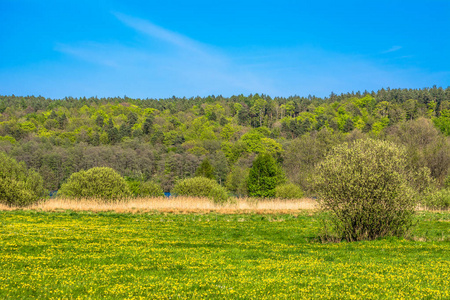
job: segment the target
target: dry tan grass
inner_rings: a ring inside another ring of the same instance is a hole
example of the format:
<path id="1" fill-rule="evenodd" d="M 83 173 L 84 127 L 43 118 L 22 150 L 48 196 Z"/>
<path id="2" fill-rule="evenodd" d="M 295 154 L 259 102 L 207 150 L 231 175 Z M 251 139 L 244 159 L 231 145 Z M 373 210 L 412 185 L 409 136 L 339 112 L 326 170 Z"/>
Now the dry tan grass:
<path id="1" fill-rule="evenodd" d="M 14 210 L 18 209 L 44 211 L 59 211 L 63 210 L 82 211 L 90 211 L 97 212 L 108 211 L 128 213 L 137 213 L 157 211 L 157 212 L 178 213 L 207 213 L 212 212 L 228 214 L 235 213 L 294 213 L 303 210 L 313 210 L 317 207 L 315 200 L 306 198 L 295 200 L 281 200 L 277 199 L 265 200 L 259 200 L 243 198 L 235 199 L 230 203 L 223 205 L 217 205 L 207 198 L 187 197 L 180 197 L 166 198 L 161 197 L 157 198 L 142 198 L 132 199 L 127 201 L 105 202 L 93 199 L 83 199 L 79 200 L 65 199 L 51 199 L 23 208 L 13 208 L 0 204 L 0 210 Z"/>

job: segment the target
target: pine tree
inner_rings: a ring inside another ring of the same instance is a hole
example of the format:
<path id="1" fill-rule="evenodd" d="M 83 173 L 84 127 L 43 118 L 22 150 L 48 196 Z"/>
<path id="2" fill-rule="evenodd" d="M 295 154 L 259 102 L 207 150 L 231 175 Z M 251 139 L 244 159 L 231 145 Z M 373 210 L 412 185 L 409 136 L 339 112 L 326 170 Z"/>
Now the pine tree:
<path id="1" fill-rule="evenodd" d="M 108 123 L 107 126 L 106 131 L 108 135 L 109 142 L 112 144 L 113 144 L 119 141 L 120 139 L 119 133 L 118 129 L 114 126 L 112 119 L 110 118 Z"/>
<path id="2" fill-rule="evenodd" d="M 131 128 L 137 123 L 138 119 L 137 115 L 134 112 L 130 112 L 127 117 L 127 125 Z"/>
<path id="3" fill-rule="evenodd" d="M 125 123 L 124 123 L 120 126 L 119 131 L 119 137 L 121 138 L 126 137 L 130 137 L 132 133 L 131 130 L 131 126 Z"/>
<path id="4" fill-rule="evenodd" d="M 247 183 L 248 192 L 249 196 L 260 197 L 275 197 L 275 189 L 277 185 L 284 182 L 285 178 L 284 174 L 282 170 L 278 165 L 275 160 L 270 154 L 262 153 L 254 161 L 249 173 L 249 177 Z"/>
<path id="5" fill-rule="evenodd" d="M 148 116 L 145 121 L 142 127 L 142 130 L 145 135 L 151 134 L 152 130 L 153 122 L 153 118 L 152 116 Z"/>
<path id="6" fill-rule="evenodd" d="M 65 114 L 65 113 L 58 118 L 59 128 L 61 129 L 65 129 L 65 127 L 68 122 L 68 120 Z"/>
<path id="7" fill-rule="evenodd" d="M 99 127 L 103 127 L 104 123 L 104 118 L 100 113 L 96 118 L 96 123 Z"/>

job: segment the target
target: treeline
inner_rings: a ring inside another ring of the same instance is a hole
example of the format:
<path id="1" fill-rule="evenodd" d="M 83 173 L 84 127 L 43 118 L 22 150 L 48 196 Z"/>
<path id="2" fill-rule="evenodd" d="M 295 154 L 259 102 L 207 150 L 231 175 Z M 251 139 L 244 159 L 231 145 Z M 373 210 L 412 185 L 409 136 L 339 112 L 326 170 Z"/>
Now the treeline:
<path id="1" fill-rule="evenodd" d="M 41 97 L 0 96 L 0 149 L 40 173 L 48 190 L 58 190 L 73 173 L 95 167 L 111 167 L 130 180 L 159 182 L 166 193 L 171 191 L 178 179 L 194 177 L 202 163 L 208 161 L 211 165 L 212 178 L 238 196 L 248 193 L 246 179 L 256 156 L 261 153 L 268 153 L 281 165 L 288 181 L 298 185 L 307 193 L 312 194 L 310 178 L 316 165 L 332 147 L 344 142 L 367 138 L 389 140 L 407 148 L 411 168 L 428 167 L 438 184 L 442 184 L 449 173 L 450 159 L 450 88 L 433 87 L 424 89 L 383 89 L 376 92 L 350 93 L 320 98 L 312 96 L 304 97 L 272 98 L 266 95 L 235 96 L 227 98 L 220 96 L 160 99 L 102 98 L 80 98 L 48 99 Z"/>
<path id="2" fill-rule="evenodd" d="M 322 98 L 314 96 L 303 97 L 297 96 L 272 98 L 267 95 L 252 95 L 246 96 L 242 95 L 229 97 L 216 96 L 212 95 L 207 97 L 179 98 L 175 97 L 164 99 L 134 99 L 126 96 L 122 97 L 112 97 L 104 98 L 92 97 L 88 98 L 84 97 L 80 98 L 66 97 L 62 99 L 52 99 L 39 96 L 0 96 L 0 113 L 2 113 L 8 108 L 17 108 L 22 109 L 31 108 L 35 112 L 42 110 L 51 110 L 59 107 L 72 108 L 80 108 L 86 105 L 117 104 L 125 102 L 135 105 L 142 108 L 152 108 L 160 110 L 170 109 L 173 113 L 186 110 L 196 105 L 215 102 L 240 103 L 244 103 L 251 106 L 254 101 L 255 96 L 268 101 L 275 101 L 280 105 L 285 104 L 290 101 L 294 102 L 297 108 L 297 113 L 301 112 L 301 108 L 312 104 L 316 105 L 324 103 L 339 102 L 352 98 L 360 98 L 369 95 L 376 99 L 378 102 L 387 101 L 396 104 L 401 104 L 410 99 L 415 99 L 420 103 L 426 105 L 430 102 L 434 101 L 439 104 L 443 101 L 450 101 L 450 87 L 444 88 L 435 86 L 431 88 L 417 89 L 383 89 L 376 91 L 353 92 L 343 93 L 339 95 L 332 92 L 329 97 Z"/>

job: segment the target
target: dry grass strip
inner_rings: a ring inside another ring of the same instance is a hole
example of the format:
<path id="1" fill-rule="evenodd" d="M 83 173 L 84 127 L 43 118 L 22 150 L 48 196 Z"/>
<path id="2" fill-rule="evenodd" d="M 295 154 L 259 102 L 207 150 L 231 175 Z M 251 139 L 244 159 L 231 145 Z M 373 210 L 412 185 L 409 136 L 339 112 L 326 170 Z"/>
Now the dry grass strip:
<path id="1" fill-rule="evenodd" d="M 155 198 L 139 198 L 109 202 L 93 199 L 82 199 L 78 200 L 57 198 L 45 200 L 27 207 L 21 208 L 10 207 L 0 204 L 0 210 L 15 210 L 20 209 L 25 210 L 48 211 L 62 211 L 67 210 L 76 211 L 109 212 L 128 213 L 158 212 L 169 213 L 209 213 L 213 212 L 225 214 L 246 213 L 293 213 L 304 210 L 313 210 L 317 208 L 315 200 L 308 198 L 293 200 L 270 199 L 270 200 L 246 198 L 237 198 L 229 203 L 222 205 L 216 204 L 207 198 L 189 197 L 180 197 L 167 198 L 163 197 Z"/>

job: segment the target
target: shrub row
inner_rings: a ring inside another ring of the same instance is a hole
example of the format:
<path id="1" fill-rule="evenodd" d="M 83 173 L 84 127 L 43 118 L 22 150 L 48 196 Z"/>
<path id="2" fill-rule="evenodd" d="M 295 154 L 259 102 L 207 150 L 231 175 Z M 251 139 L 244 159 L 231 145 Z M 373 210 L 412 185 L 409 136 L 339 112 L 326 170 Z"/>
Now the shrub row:
<path id="1" fill-rule="evenodd" d="M 121 199 L 131 197 L 157 197 L 164 196 L 163 190 L 158 183 L 150 181 L 145 182 L 129 179 L 125 179 L 113 169 L 106 167 L 94 167 L 94 168 L 73 173 L 70 177 L 61 187 L 58 192 L 59 196 L 71 198 L 92 198 L 108 200 Z M 3 163 L 0 167 L 0 202 L 12 206 L 25 206 L 35 202 L 47 195 L 43 188 L 42 178 L 37 172 L 27 169 L 24 163 L 19 163 L 1 151 L 0 159 Z M 225 203 L 229 198 L 229 191 L 212 179 L 201 176 L 182 180 L 177 182 L 172 192 L 179 195 L 187 196 L 208 197 L 216 203 Z M 285 199 L 301 198 L 303 194 L 299 187 L 292 184 L 277 184 L 280 180 L 276 179 L 264 195 Z M 279 172 L 272 157 L 261 155 L 260 157 L 271 162 L 274 173 L 279 178 Z M 255 162 L 263 162 L 260 158 Z M 257 185 L 253 184 L 252 188 Z"/>

